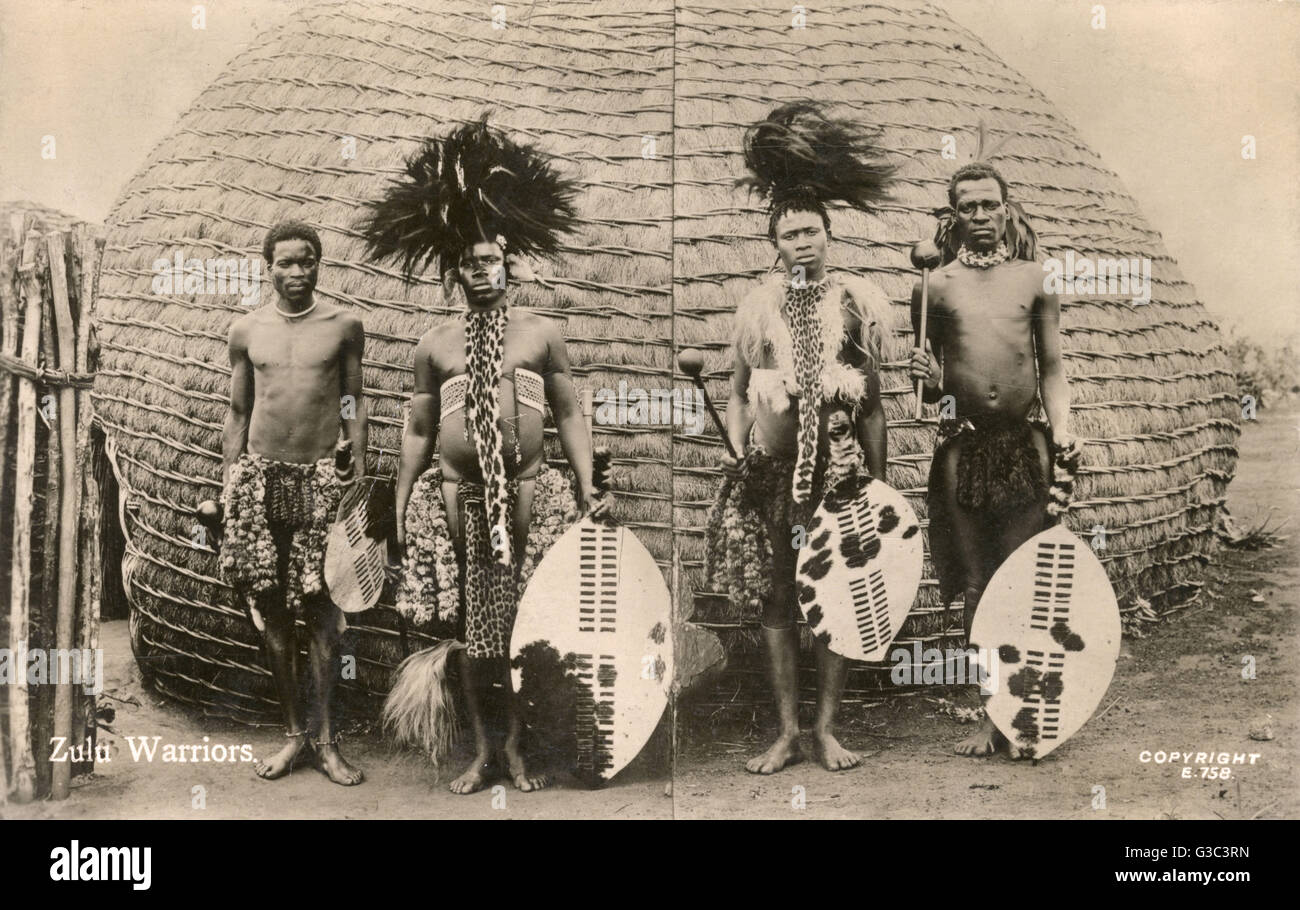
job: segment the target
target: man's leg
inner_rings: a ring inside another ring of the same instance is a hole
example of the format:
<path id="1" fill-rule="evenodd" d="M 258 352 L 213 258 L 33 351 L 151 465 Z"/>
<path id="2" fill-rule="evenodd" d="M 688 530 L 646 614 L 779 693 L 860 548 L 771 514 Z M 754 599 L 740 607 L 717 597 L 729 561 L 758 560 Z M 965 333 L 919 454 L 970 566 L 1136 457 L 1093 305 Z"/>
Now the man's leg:
<path id="1" fill-rule="evenodd" d="M 813 733 L 815 750 L 818 758 L 826 769 L 832 771 L 843 770 L 857 766 L 860 762 L 859 756 L 841 745 L 833 734 L 833 730 L 847 674 L 848 660 L 842 656 L 831 652 L 825 642 L 819 639 L 815 643 L 818 680 L 817 712 Z"/>
<path id="2" fill-rule="evenodd" d="M 320 770 L 335 783 L 347 786 L 358 784 L 365 778 L 363 772 L 346 761 L 339 751 L 332 716 L 333 698 L 340 670 L 338 656 L 338 609 L 325 594 L 308 598 L 305 611 L 310 632 L 309 655 L 316 699 L 315 709 L 318 726 L 316 754 Z"/>
<path id="3" fill-rule="evenodd" d="M 982 541 L 994 531 L 989 527 L 987 519 L 961 506 L 957 500 L 957 467 L 962 447 L 968 442 L 965 438 L 959 438 L 942 452 L 943 462 L 941 466 L 946 510 L 951 524 L 954 552 L 960 563 L 965 582 L 963 622 L 968 645 L 975 612 L 990 577 Z M 955 744 L 954 750 L 958 755 L 981 756 L 993 753 L 1005 740 L 986 716 L 977 731 Z"/>
<path id="4" fill-rule="evenodd" d="M 1044 529 L 1048 497 L 1045 492 L 1042 497 L 1029 505 L 1001 517 L 994 540 L 994 570 L 1024 543 Z M 1050 482 L 1051 470 L 1046 439 L 1041 431 L 1034 427 L 1033 431 L 1035 448 L 1039 462 L 1040 475 Z M 1017 747 L 999 733 L 997 737 L 999 746 L 1005 744 L 1008 757 L 1018 760 L 1022 755 Z"/>
<path id="5" fill-rule="evenodd" d="M 307 730 L 299 701 L 297 667 L 297 649 L 294 644 L 294 625 L 292 616 L 285 606 L 281 590 L 258 597 L 258 609 L 264 620 L 264 650 L 284 716 L 286 741 L 282 749 L 268 760 L 258 760 L 254 767 L 255 773 L 265 779 L 274 780 L 290 772 L 301 756 L 307 744 Z"/>
<path id="6" fill-rule="evenodd" d="M 1043 530 L 1047 513 L 1048 496 L 1045 491 L 1042 497 L 1029 505 L 1004 516 L 997 539 L 996 559 L 999 565 L 1024 543 Z M 1037 427 L 1033 427 L 1032 432 L 1041 475 L 1050 483 L 1051 467 L 1046 437 Z"/>
<path id="7" fill-rule="evenodd" d="M 546 788 L 550 783 L 549 775 L 528 772 L 522 749 L 522 722 L 517 693 L 513 689 L 507 654 L 501 661 L 496 678 L 501 687 L 505 721 L 505 733 L 502 750 L 505 766 L 516 788 L 525 793 Z M 512 537 L 517 564 L 521 564 L 531 523 L 536 481 L 532 479 L 520 479 L 514 505 Z M 513 614 L 504 620 L 503 636 L 507 650 L 514 619 Z"/>
<path id="8" fill-rule="evenodd" d="M 481 680 L 480 661 L 470 658 L 467 651 L 462 650 L 455 653 L 451 659 L 459 661 L 457 667 L 465 700 L 467 716 L 474 743 L 475 754 L 471 763 L 462 774 L 449 784 L 449 791 L 463 795 L 475 793 L 487 784 L 493 765 L 494 752 L 489 736 L 484 713 L 491 695 Z M 467 542 L 457 482 L 443 482 L 442 492 L 449 533 L 460 564 L 460 590 L 463 596 L 467 579 Z"/>
<path id="9" fill-rule="evenodd" d="M 779 727 L 776 741 L 769 749 L 746 762 L 746 770 L 752 773 L 772 774 L 802 759 L 799 737 L 797 675 L 799 634 L 795 624 L 796 606 L 794 585 L 795 553 L 790 544 L 790 529 L 776 525 L 768 527 L 773 551 L 773 596 L 764 607 L 761 622 L 770 682 L 777 711 Z"/>
<path id="10" fill-rule="evenodd" d="M 485 786 L 493 772 L 495 755 L 485 715 L 491 708 L 491 683 L 484 680 L 491 676 L 481 659 L 470 658 L 464 650 L 456 652 L 455 658 L 459 661 L 458 667 L 465 699 L 468 717 L 474 744 L 474 758 L 463 773 L 449 784 L 449 791 L 463 795 L 476 792 Z"/>

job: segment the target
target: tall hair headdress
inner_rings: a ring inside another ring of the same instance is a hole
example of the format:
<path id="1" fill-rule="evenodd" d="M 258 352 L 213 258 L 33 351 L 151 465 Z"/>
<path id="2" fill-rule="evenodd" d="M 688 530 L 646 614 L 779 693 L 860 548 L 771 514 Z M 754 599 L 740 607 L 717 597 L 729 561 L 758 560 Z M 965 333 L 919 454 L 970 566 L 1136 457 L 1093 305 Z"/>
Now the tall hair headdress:
<path id="1" fill-rule="evenodd" d="M 889 198 L 887 188 L 895 168 L 887 163 L 876 144 L 880 131 L 852 119 L 829 117 L 820 105 L 811 101 L 795 101 L 778 106 L 764 119 L 749 126 L 743 140 L 743 158 L 749 173 L 735 181 L 766 199 L 773 217 L 794 203 L 811 205 L 822 212 L 827 203 L 838 200 L 862 211 L 869 211 L 878 203 Z"/>
<path id="2" fill-rule="evenodd" d="M 361 227 L 369 259 L 399 259 L 407 281 L 437 260 L 441 277 L 456 267 L 463 249 L 484 240 L 500 243 L 508 256 L 553 257 L 559 253 L 561 237 L 577 228 L 576 183 L 556 171 L 549 158 L 531 147 L 513 141 L 487 124 L 487 116 L 457 127 L 442 139 L 428 138 L 406 162 L 405 174 L 391 183 L 382 197 L 371 203 Z"/>
<path id="3" fill-rule="evenodd" d="M 1012 259 L 1034 260 L 1037 255 L 1037 237 L 1022 207 L 1007 195 L 1006 206 L 1008 211 L 1004 239 Z M 942 264 L 946 265 L 955 259 L 960 245 L 955 236 L 956 213 L 949 204 L 932 210 L 932 215 L 939 221 L 933 241 L 942 253 Z M 984 122 L 980 121 L 977 126 L 978 136 L 976 153 L 972 163 L 990 164 L 989 160 L 1011 137 L 1005 136 L 990 147 L 988 132 Z"/>

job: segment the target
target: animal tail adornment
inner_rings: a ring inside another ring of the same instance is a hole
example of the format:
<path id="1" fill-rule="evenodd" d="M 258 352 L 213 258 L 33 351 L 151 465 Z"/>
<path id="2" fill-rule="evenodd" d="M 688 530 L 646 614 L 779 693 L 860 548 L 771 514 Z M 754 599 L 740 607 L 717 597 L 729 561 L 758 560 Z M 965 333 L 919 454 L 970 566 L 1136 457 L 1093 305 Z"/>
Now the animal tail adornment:
<path id="1" fill-rule="evenodd" d="M 466 649 L 465 643 L 449 638 L 407 657 L 398 668 L 396 680 L 384 703 L 381 717 L 384 731 L 400 744 L 415 747 L 428 755 L 435 769 L 454 745 L 459 727 L 454 695 L 447 672 L 447 664 L 453 652 Z"/>

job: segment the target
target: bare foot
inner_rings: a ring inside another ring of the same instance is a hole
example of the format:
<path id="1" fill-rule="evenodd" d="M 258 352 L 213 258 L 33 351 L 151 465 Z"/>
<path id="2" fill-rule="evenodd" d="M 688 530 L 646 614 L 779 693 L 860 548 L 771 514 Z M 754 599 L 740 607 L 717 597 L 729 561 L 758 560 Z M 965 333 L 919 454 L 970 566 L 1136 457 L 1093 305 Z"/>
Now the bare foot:
<path id="1" fill-rule="evenodd" d="M 976 733 L 960 741 L 953 747 L 956 754 L 975 757 L 993 754 L 1001 746 L 1008 743 L 989 719 L 985 717 Z"/>
<path id="2" fill-rule="evenodd" d="M 354 786 L 364 781 L 364 773 L 343 758 L 335 742 L 316 743 L 317 768 L 336 784 L 347 786 Z"/>
<path id="3" fill-rule="evenodd" d="M 490 755 L 479 754 L 462 774 L 449 784 L 448 789 L 453 793 L 460 795 L 467 795 L 477 792 L 483 788 L 493 767 Z"/>
<path id="4" fill-rule="evenodd" d="M 830 731 L 823 733 L 814 733 L 814 752 L 818 759 L 826 770 L 831 771 L 845 770 L 858 766 L 861 760 L 858 755 L 842 746 Z"/>
<path id="5" fill-rule="evenodd" d="M 745 765 L 747 772 L 766 775 L 775 773 L 790 765 L 800 762 L 803 758 L 797 734 L 782 734 L 766 752 L 748 761 Z"/>
<path id="6" fill-rule="evenodd" d="M 306 742 L 306 732 L 287 737 L 287 741 L 283 748 L 269 760 L 257 760 L 254 766 L 254 771 L 257 776 L 265 780 L 274 780 L 289 774 L 298 763 L 303 759 Z"/>
<path id="7" fill-rule="evenodd" d="M 544 774 L 530 774 L 527 769 L 521 753 L 517 746 L 506 744 L 503 750 L 505 756 L 507 768 L 515 787 L 522 792 L 532 792 L 543 789 L 549 786 L 551 782 L 549 776 Z"/>

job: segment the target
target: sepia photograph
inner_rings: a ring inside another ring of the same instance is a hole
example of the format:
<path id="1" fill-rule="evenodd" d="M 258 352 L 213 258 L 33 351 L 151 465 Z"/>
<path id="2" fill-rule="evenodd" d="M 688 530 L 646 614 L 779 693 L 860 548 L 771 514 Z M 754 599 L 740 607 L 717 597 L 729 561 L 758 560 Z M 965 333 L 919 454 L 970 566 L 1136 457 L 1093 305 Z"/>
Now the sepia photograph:
<path id="1" fill-rule="evenodd" d="M 918 0 L 806 2 L 751 0 L 118 0 L 2 0 L 0 31 L 0 819 L 27 822 L 231 820 L 1270 820 L 1300 816 L 1296 513 L 1300 508 L 1300 183 L 1299 5 L 1269 0 Z M 1098 877 L 1178 860 L 1174 881 L 1249 880 L 1249 852 L 1173 852 L 1150 835 L 1128 838 Z M 39 879 L 147 881 L 148 859 L 132 853 L 112 869 L 91 834 L 41 855 Z"/>

